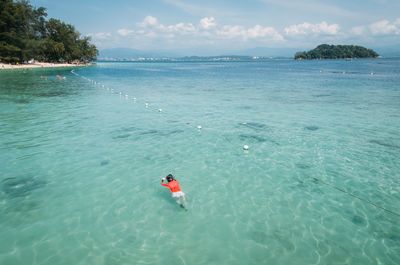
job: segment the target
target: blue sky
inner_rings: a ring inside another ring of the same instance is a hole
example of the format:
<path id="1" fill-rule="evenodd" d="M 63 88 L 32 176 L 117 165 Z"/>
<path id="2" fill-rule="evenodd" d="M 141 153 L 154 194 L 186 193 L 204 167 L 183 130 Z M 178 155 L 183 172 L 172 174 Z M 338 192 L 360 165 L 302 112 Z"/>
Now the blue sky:
<path id="1" fill-rule="evenodd" d="M 110 1 L 80 0 L 59 1 L 51 0 L 31 0 L 32 5 L 46 7 L 49 17 L 57 18 L 74 25 L 84 35 L 90 35 L 95 43 L 100 49 L 122 47 L 144 50 L 182 50 L 192 53 L 200 53 L 241 50 L 259 47 L 309 49 L 321 43 L 344 44 L 355 44 L 376 47 L 400 45 L 400 0 L 261 0 L 239 1 L 215 0 L 190 1 L 182 0 L 153 0 L 139 1 L 117 0 Z"/>

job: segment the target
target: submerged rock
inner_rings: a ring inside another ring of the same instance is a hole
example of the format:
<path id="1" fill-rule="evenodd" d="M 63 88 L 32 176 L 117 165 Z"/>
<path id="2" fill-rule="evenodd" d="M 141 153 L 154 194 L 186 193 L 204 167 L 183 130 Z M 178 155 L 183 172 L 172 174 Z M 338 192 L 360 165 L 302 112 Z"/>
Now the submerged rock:
<path id="1" fill-rule="evenodd" d="M 311 168 L 311 166 L 307 164 L 301 163 L 297 163 L 295 164 L 296 166 L 297 167 L 301 169 L 307 169 Z"/>
<path id="2" fill-rule="evenodd" d="M 104 160 L 100 162 L 100 165 L 103 166 L 107 165 L 111 162 L 108 160 Z"/>
<path id="3" fill-rule="evenodd" d="M 122 134 L 118 135 L 112 138 L 117 139 L 122 139 L 127 138 L 131 136 L 131 134 Z"/>
<path id="4" fill-rule="evenodd" d="M 31 176 L 24 176 L 22 177 L 17 177 L 7 178 L 3 180 L 2 181 L 2 191 L 10 197 L 14 198 L 15 197 L 23 197 L 29 195 L 33 190 L 38 189 L 45 186 L 46 182 L 44 181 Z"/>
<path id="5" fill-rule="evenodd" d="M 352 223 L 358 225 L 364 225 L 365 223 L 365 219 L 363 217 L 356 215 L 354 215 L 351 219 Z"/>
<path id="6" fill-rule="evenodd" d="M 368 142 L 371 143 L 379 145 L 390 148 L 400 148 L 400 145 L 397 145 L 393 143 L 380 140 L 373 139 Z"/>
<path id="7" fill-rule="evenodd" d="M 17 104 L 27 104 L 31 102 L 27 99 L 20 98 L 22 99 L 16 99 L 14 102 Z"/>
<path id="8" fill-rule="evenodd" d="M 246 140 L 248 141 L 260 143 L 268 141 L 266 139 L 262 137 L 257 135 L 241 134 L 240 133 L 239 138 L 242 140 Z"/>
<path id="9" fill-rule="evenodd" d="M 268 142 L 272 143 L 276 145 L 280 145 L 281 144 L 272 139 L 263 137 L 263 136 L 256 135 L 250 134 L 240 134 L 239 137 L 240 140 L 247 141 L 251 143 L 261 143 Z"/>
<path id="10" fill-rule="evenodd" d="M 328 97 L 333 95 L 329 94 L 315 94 L 317 95 L 313 95 L 313 97 L 318 97 L 316 98 L 323 97 Z"/>
<path id="11" fill-rule="evenodd" d="M 246 127 L 257 131 L 265 130 L 269 127 L 265 124 L 256 122 L 242 122 L 244 123 L 240 123 L 239 125 L 244 126 Z"/>
<path id="12" fill-rule="evenodd" d="M 319 129 L 319 127 L 317 126 L 305 126 L 304 129 L 311 131 L 315 131 Z"/>
<path id="13" fill-rule="evenodd" d="M 148 135 L 160 133 L 156 130 L 152 129 L 153 130 L 149 130 L 141 132 L 140 135 Z"/>

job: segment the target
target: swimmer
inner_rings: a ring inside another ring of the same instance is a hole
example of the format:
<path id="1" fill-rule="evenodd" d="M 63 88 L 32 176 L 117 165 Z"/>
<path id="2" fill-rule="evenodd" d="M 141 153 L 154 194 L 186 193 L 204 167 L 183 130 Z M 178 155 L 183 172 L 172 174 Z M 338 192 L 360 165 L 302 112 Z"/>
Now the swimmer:
<path id="1" fill-rule="evenodd" d="M 181 207 L 187 210 L 186 207 L 186 202 L 185 195 L 182 191 L 180 187 L 179 183 L 174 177 L 172 174 L 170 174 L 165 177 L 161 179 L 161 185 L 167 187 L 171 191 L 172 195 L 172 196 Z M 164 182 L 168 181 L 167 182 L 167 183 Z"/>

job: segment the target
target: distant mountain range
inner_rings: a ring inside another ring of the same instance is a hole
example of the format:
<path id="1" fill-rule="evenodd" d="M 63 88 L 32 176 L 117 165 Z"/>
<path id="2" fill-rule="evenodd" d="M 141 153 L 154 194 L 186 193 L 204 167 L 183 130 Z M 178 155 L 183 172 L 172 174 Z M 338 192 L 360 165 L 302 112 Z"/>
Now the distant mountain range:
<path id="1" fill-rule="evenodd" d="M 400 45 L 395 46 L 379 47 L 375 47 L 374 50 L 379 54 L 384 57 L 400 57 Z"/>
<path id="2" fill-rule="evenodd" d="M 209 54 L 204 52 L 199 54 L 194 54 L 190 52 L 180 51 L 147 51 L 135 49 L 127 48 L 118 48 L 106 49 L 100 50 L 98 58 L 99 60 L 110 59 L 127 59 L 148 58 L 152 57 L 155 58 L 176 58 L 197 56 L 206 57 L 215 56 L 219 56 L 218 57 L 231 55 L 240 56 L 248 56 L 271 57 L 280 57 L 291 58 L 298 49 L 288 48 L 271 48 L 257 47 L 251 49 L 241 50 L 237 50 L 222 52 L 210 52 Z"/>
<path id="3" fill-rule="evenodd" d="M 227 57 L 229 53 L 231 57 L 239 57 L 244 56 L 274 58 L 293 58 L 295 53 L 299 51 L 308 50 L 303 48 L 274 48 L 256 47 L 251 49 L 239 50 L 233 50 L 222 53 L 210 52 L 210 54 L 203 53 L 201 54 L 194 54 L 190 52 L 180 51 L 161 50 L 155 51 L 147 51 L 129 48 L 116 48 L 100 50 L 98 60 L 128 60 L 142 58 L 167 58 L 198 57 L 219 57 L 217 58 Z M 379 47 L 371 47 L 383 57 L 400 57 L 400 44 L 399 46 Z"/>

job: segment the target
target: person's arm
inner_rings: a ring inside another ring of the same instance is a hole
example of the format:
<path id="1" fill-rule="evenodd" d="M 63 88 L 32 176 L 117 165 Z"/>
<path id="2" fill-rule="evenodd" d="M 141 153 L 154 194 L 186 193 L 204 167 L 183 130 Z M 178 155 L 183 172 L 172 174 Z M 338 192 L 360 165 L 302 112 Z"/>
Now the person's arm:
<path id="1" fill-rule="evenodd" d="M 164 183 L 165 179 L 166 178 L 162 178 L 161 181 L 161 185 L 167 187 L 169 187 L 167 186 L 169 185 Z"/>

